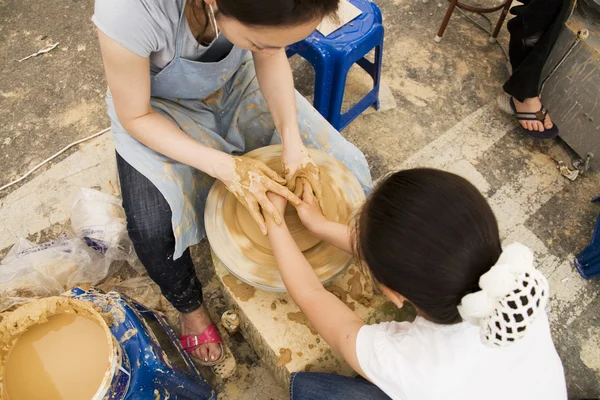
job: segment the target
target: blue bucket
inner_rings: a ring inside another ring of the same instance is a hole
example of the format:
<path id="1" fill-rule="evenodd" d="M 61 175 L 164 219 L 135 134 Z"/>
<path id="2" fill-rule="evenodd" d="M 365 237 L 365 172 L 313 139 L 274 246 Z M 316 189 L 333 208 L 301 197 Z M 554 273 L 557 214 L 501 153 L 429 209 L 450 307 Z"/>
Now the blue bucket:
<path id="1" fill-rule="evenodd" d="M 110 360 L 110 366 L 100 387 L 92 399 L 93 400 L 124 400 L 130 384 L 131 376 L 131 367 L 128 356 L 123 350 L 119 342 L 111 334 L 112 342 Z"/>
<path id="2" fill-rule="evenodd" d="M 60 296 L 37 300 L 23 306 L 8 315 L 2 322 L 4 331 L 10 333 L 9 340 L 14 340 L 14 344 L 19 340 L 19 336 L 36 324 L 46 322 L 49 316 L 61 314 L 81 315 L 91 320 L 102 328 L 103 333 L 100 340 L 105 341 L 107 345 L 108 351 L 103 357 L 107 357 L 108 365 L 104 371 L 104 375 L 95 393 L 89 398 L 80 400 L 125 400 L 131 381 L 132 373 L 128 355 L 124 350 L 121 343 L 113 334 L 105 318 L 93 304 L 76 299 Z M 2 379 L 0 379 L 0 398 L 3 398 L 6 389 L 3 385 Z M 77 364 L 82 369 L 88 360 L 80 357 Z M 64 347 L 71 344 L 61 341 L 56 345 Z M 36 392 L 36 383 L 32 382 L 32 390 Z M 78 381 L 74 381 L 71 385 L 77 385 Z M 8 354 L 5 347 L 4 354 Z M 90 347 L 95 345 L 91 342 Z"/>
<path id="3" fill-rule="evenodd" d="M 101 312 L 112 314 L 112 323 L 110 328 L 115 344 L 114 348 L 121 352 L 120 358 L 116 354 L 112 378 L 104 395 L 93 400 L 137 400 L 160 399 L 197 400 L 216 400 L 216 394 L 206 382 L 189 356 L 181 347 L 177 336 L 161 313 L 154 312 L 124 295 L 117 292 L 105 293 L 96 289 L 86 289 L 76 288 L 64 294 L 66 296 L 93 303 Z"/>

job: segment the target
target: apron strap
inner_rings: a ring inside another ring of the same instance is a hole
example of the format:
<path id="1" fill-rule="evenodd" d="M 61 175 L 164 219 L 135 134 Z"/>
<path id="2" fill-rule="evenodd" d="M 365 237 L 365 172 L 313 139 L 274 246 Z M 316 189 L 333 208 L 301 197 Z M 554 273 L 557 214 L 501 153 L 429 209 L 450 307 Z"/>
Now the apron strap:
<path id="1" fill-rule="evenodd" d="M 187 5 L 188 0 L 184 0 L 178 24 L 177 29 L 175 44 L 175 52 L 174 59 L 181 58 L 182 49 L 183 43 L 184 25 L 184 19 L 186 18 L 185 14 L 185 10 Z"/>

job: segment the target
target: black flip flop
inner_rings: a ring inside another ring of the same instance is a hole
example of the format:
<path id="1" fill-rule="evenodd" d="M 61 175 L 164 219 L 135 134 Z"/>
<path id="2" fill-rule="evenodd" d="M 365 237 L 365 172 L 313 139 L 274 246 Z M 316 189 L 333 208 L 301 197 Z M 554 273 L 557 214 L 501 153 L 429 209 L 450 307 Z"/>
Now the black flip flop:
<path id="1" fill-rule="evenodd" d="M 515 105 L 512 97 L 510 97 L 509 103 L 512 110 L 516 118 L 521 121 L 541 121 L 543 124 L 548 114 L 548 110 L 542 105 L 541 109 L 537 112 L 518 112 Z M 523 128 L 526 133 L 531 136 L 540 139 L 550 139 L 554 138 L 558 136 L 559 132 L 557 125 L 553 121 L 553 127 L 549 129 L 545 129 L 543 132 L 538 131 L 530 130 Z"/>

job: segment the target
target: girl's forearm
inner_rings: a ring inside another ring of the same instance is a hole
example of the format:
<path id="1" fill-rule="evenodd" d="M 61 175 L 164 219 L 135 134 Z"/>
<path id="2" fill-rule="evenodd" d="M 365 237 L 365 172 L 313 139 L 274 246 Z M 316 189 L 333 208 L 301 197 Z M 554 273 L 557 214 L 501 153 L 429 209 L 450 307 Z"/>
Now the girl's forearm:
<path id="1" fill-rule="evenodd" d="M 284 221 L 279 227 L 271 218 L 266 218 L 269 239 L 284 283 L 292 299 L 302 308 L 302 295 L 323 288 L 322 284 L 315 274 L 312 268 L 298 247 Z"/>
<path id="2" fill-rule="evenodd" d="M 342 224 L 330 221 L 323 222 L 312 233 L 320 239 L 336 247 L 345 252 L 352 254 L 354 253 L 352 243 L 352 238 L 353 230 L 347 225 Z"/>
<path id="3" fill-rule="evenodd" d="M 182 131 L 174 124 L 163 116 L 151 110 L 150 112 L 142 116 L 136 118 L 123 124 L 125 129 L 135 138 L 142 143 L 152 149 L 172 159 L 191 166 L 206 173 L 212 177 L 219 178 L 219 172 L 226 163 L 230 162 L 230 155 L 203 145 Z"/>
<path id="4" fill-rule="evenodd" d="M 292 299 L 307 317 L 309 322 L 328 344 L 346 360 L 355 371 L 366 377 L 359 364 L 356 352 L 356 338 L 359 330 L 364 324 L 349 307 L 334 295 L 326 290 L 299 249 L 285 224 L 277 226 L 271 218 L 267 217 L 269 237 L 282 278 L 288 292 Z"/>

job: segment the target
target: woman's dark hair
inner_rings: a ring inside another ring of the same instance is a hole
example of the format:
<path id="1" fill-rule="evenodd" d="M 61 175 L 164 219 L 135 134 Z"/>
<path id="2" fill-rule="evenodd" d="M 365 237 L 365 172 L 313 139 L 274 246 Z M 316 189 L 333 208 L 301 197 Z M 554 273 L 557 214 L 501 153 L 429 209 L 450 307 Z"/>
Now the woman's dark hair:
<path id="1" fill-rule="evenodd" d="M 462 321 L 457 308 L 463 296 L 479 290 L 478 283 L 480 276 L 489 270 L 499 258 L 501 250 L 497 221 L 490 207 L 480 192 L 466 180 L 454 174 L 434 169 L 412 169 L 394 173 L 383 181 L 376 189 L 363 208 L 356 225 L 357 237 L 355 245 L 359 257 L 364 260 L 376 280 L 405 297 L 418 308 L 425 318 L 440 324 L 452 324 Z"/>
<path id="2" fill-rule="evenodd" d="M 339 0 L 224 0 L 216 0 L 219 12 L 228 17 L 233 18 L 246 25 L 263 26 L 294 26 L 327 16 L 336 12 L 339 4 Z"/>

